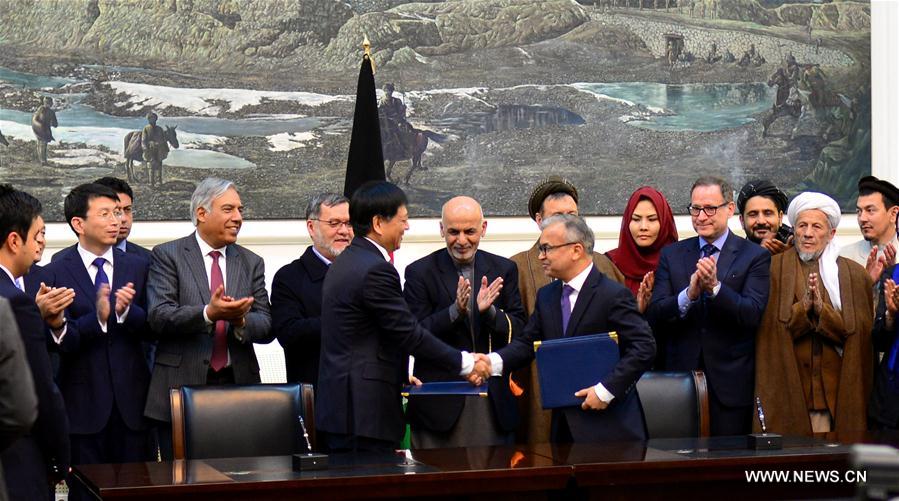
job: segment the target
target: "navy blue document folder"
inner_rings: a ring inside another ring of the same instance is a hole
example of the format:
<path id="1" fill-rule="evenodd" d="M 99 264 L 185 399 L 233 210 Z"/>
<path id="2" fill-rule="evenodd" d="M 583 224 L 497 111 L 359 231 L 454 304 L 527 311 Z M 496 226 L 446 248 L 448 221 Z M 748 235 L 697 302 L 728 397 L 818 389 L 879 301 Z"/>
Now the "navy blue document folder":
<path id="1" fill-rule="evenodd" d="M 426 382 L 420 386 L 409 386 L 403 388 L 402 396 L 429 395 L 465 395 L 488 396 L 488 385 L 474 386 L 466 381 L 447 381 L 445 382 Z"/>
<path id="2" fill-rule="evenodd" d="M 541 401 L 543 409 L 580 406 L 584 399 L 573 396 L 578 390 L 594 386 L 613 370 L 619 359 L 619 352 L 616 332 L 606 333 L 549 340 L 534 343 L 541 394 Z"/>

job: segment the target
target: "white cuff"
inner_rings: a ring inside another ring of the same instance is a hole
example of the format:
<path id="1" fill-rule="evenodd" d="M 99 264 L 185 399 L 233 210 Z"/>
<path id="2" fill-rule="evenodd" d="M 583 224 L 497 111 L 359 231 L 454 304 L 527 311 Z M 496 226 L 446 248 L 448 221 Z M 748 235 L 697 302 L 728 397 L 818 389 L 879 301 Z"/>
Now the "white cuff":
<path id="1" fill-rule="evenodd" d="M 207 313 L 207 310 L 209 306 L 208 303 L 203 309 L 203 317 L 208 327 L 214 323 L 210 318 Z"/>
<path id="2" fill-rule="evenodd" d="M 107 322 L 100 319 L 99 315 L 98 314 L 97 319 L 101 330 L 104 334 L 108 332 L 107 326 Z"/>
<path id="3" fill-rule="evenodd" d="M 120 324 L 124 323 L 127 317 L 130 310 L 130 304 L 121 315 L 116 314 L 117 322 Z"/>
<path id="4" fill-rule="evenodd" d="M 715 298 L 720 290 L 722 285 L 723 284 L 719 281 L 715 286 L 712 291 L 710 295 L 711 298 Z"/>
<path id="5" fill-rule="evenodd" d="M 60 332 L 57 336 L 53 328 L 50 329 L 52 338 L 55 344 L 60 345 L 62 342 L 64 337 L 67 332 L 67 323 L 64 323 Z"/>
<path id="6" fill-rule="evenodd" d="M 503 360 L 496 352 L 492 352 L 488 354 L 491 362 L 491 376 L 501 376 L 503 369 Z"/>
<path id="7" fill-rule="evenodd" d="M 473 355 L 466 351 L 462 351 L 461 354 L 462 357 L 461 362 L 461 370 L 459 374 L 463 376 L 468 376 L 474 369 L 475 361 Z"/>
<path id="8" fill-rule="evenodd" d="M 607 404 L 611 402 L 615 398 L 601 383 L 597 383 L 594 388 L 598 398 L 602 401 Z"/>

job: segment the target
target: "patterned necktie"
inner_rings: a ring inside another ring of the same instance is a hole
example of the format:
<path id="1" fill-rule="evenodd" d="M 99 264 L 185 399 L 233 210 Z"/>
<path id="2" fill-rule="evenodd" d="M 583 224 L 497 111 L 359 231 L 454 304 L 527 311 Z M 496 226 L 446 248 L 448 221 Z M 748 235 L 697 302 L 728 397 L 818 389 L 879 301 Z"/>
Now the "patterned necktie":
<path id="1" fill-rule="evenodd" d="M 701 252 L 701 257 L 705 258 L 713 256 L 719 250 L 713 244 L 707 243 L 702 247 Z"/>
<path id="2" fill-rule="evenodd" d="M 225 320 L 219 320 L 215 322 L 214 333 L 214 340 L 212 354 L 210 364 L 214 371 L 218 371 L 225 367 L 227 360 L 227 326 Z M 218 261 L 222 254 L 218 250 L 214 250 L 209 253 L 213 260 L 211 268 L 210 285 L 210 294 L 214 294 L 219 287 L 224 285 L 223 275 Z"/>
<path id="3" fill-rule="evenodd" d="M 95 291 L 98 291 L 103 284 L 109 284 L 109 279 L 104 270 L 104 266 L 106 259 L 102 257 L 98 257 L 91 263 L 97 267 L 97 272 L 94 283 L 95 287 Z"/>
<path id="4" fill-rule="evenodd" d="M 561 306 L 562 320 L 562 331 L 563 337 L 565 337 L 571 314 L 572 311 L 570 299 L 570 295 L 576 290 L 568 284 L 564 284 L 562 290 Z"/>

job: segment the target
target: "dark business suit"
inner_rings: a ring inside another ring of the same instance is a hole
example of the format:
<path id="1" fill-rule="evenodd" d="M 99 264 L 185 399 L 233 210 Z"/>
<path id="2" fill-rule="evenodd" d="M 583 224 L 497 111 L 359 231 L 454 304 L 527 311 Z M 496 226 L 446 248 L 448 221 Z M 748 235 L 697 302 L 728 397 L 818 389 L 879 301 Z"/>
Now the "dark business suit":
<path id="1" fill-rule="evenodd" d="M 145 416 L 161 421 L 171 422 L 169 390 L 184 385 L 206 385 L 213 345 L 213 324 L 207 326 L 203 312 L 211 297 L 205 263 L 194 233 L 185 237 L 154 246 L 147 287 L 150 326 L 158 339 L 156 358 L 145 409 Z M 236 244 L 229 244 L 226 249 L 225 294 L 235 298 L 254 297 L 254 302 L 246 318 L 242 341 L 236 338 L 232 325 L 228 325 L 228 352 L 236 384 L 260 383 L 259 368 L 252 343 L 269 343 L 272 339 L 268 295 L 265 288 L 264 263 L 259 256 Z"/>
<path id="2" fill-rule="evenodd" d="M 883 356 L 875 371 L 873 388 L 867 410 L 870 428 L 894 430 L 899 429 L 899 380 L 889 369 L 889 362 L 893 345 L 896 341 L 899 323 L 899 318 L 894 318 L 894 329 L 887 329 L 885 319 L 886 305 L 883 292 L 885 279 L 892 279 L 896 266 L 894 265 L 885 270 L 880 279 L 879 288 L 879 298 L 872 333 L 872 339 L 875 352 L 883 352 Z"/>
<path id="3" fill-rule="evenodd" d="M 309 246 L 300 258 L 282 267 L 275 275 L 272 283 L 271 302 L 272 330 L 284 350 L 287 381 L 307 383 L 316 385 L 318 378 L 321 337 L 321 319 L 322 287 L 328 267 L 313 251 L 313 247 Z"/>
<path id="4" fill-rule="evenodd" d="M 665 343 L 666 358 L 662 364 L 665 370 L 674 371 L 704 370 L 710 387 L 710 426 L 713 435 L 734 435 L 748 433 L 750 429 L 753 397 L 755 357 L 755 336 L 766 306 L 769 293 L 771 255 L 767 250 L 730 232 L 716 260 L 717 278 L 721 287 L 716 297 L 694 302 L 683 319 L 680 315 L 677 295 L 688 286 L 700 255 L 699 237 L 682 240 L 663 248 L 657 270 L 651 303 L 646 312 L 659 344 Z"/>
<path id="5" fill-rule="evenodd" d="M 146 260 L 149 265 L 152 259 L 152 254 L 150 250 L 137 244 L 131 242 L 126 240 L 126 248 L 125 250 L 126 254 L 130 254 L 141 258 L 142 259 Z"/>
<path id="6" fill-rule="evenodd" d="M 406 377 L 405 356 L 411 353 L 418 360 L 446 372 L 461 370 L 461 354 L 436 338 L 419 325 L 404 299 L 397 270 L 384 257 L 376 246 L 358 235 L 330 267 L 323 284 L 321 360 L 316 400 L 316 421 L 317 429 L 344 439 L 372 439 L 379 442 L 379 448 L 385 448 L 388 443 L 398 443 L 405 431 L 400 392 Z"/>
<path id="7" fill-rule="evenodd" d="M 70 462 L 69 424 L 62 396 L 53 380 L 47 348 L 46 329 L 34 300 L 17 288 L 6 273 L 0 270 L 0 296 L 7 298 L 13 311 L 19 332 L 22 338 L 38 401 L 38 417 L 30 433 L 18 440 L 2 454 L 3 467 L 10 499 L 32 500 L 39 499 L 49 499 L 51 495 L 48 473 L 52 470 L 58 481 L 68 469 Z"/>
<path id="8" fill-rule="evenodd" d="M 404 294 L 408 305 L 423 327 L 454 348 L 474 353 L 489 353 L 507 345 L 512 337 L 520 332 L 526 320 L 518 288 L 518 271 L 516 265 L 508 259 L 480 250 L 476 252 L 471 280 L 471 297 L 476 298 L 481 285 L 481 278 L 486 275 L 489 284 L 499 277 L 503 278 L 503 288 L 493 304 L 497 313 L 491 320 L 487 314 L 477 313 L 479 320 L 471 324 L 469 314 L 461 314 L 452 322 L 449 309 L 455 304 L 459 273 L 448 251 L 441 249 L 405 267 Z M 465 396 L 416 397 L 409 399 L 407 415 L 413 426 L 440 432 L 448 431 L 455 425 L 463 409 Z M 514 431 L 518 423 L 517 404 L 509 388 L 508 376 L 488 379 L 489 395 L 499 429 L 509 432 Z M 414 375 L 424 382 L 463 380 L 457 370 L 439 370 L 422 361 L 416 361 Z"/>
<path id="9" fill-rule="evenodd" d="M 591 262 L 591 269 L 573 307 L 566 332 L 562 333 L 562 282 L 557 280 L 539 289 L 533 313 L 524 329 L 523 334 L 506 347 L 497 351 L 503 362 L 503 372 L 507 373 L 530 363 L 534 356 L 533 342 L 560 338 L 595 334 L 615 331 L 618 335 L 620 358 L 614 369 L 599 382 L 615 397 L 606 409 L 599 411 L 582 409 L 578 407 L 556 409 L 552 415 L 551 438 L 554 442 L 566 440 L 565 425 L 573 442 L 646 440 L 645 422 L 635 385 L 644 372 L 650 369 L 655 353 L 655 343 L 649 326 L 638 311 L 633 295 L 627 288 L 605 276 Z"/>
<path id="10" fill-rule="evenodd" d="M 148 336 L 145 289 L 148 263 L 115 249 L 113 253 L 110 311 L 105 334 L 101 329 L 96 312 L 96 288 L 76 247 L 70 247 L 57 254 L 57 258 L 43 269 L 53 287 L 67 287 L 75 290 L 75 299 L 65 312 L 67 323 L 65 335 L 58 347 L 60 354 L 60 369 L 58 379 L 65 401 L 71 428 L 74 464 L 133 462 L 146 460 L 146 425 L 142 413 L 149 383 L 149 374 L 140 341 Z M 131 282 L 136 292 L 123 323 L 119 323 L 115 311 L 114 292 Z"/>

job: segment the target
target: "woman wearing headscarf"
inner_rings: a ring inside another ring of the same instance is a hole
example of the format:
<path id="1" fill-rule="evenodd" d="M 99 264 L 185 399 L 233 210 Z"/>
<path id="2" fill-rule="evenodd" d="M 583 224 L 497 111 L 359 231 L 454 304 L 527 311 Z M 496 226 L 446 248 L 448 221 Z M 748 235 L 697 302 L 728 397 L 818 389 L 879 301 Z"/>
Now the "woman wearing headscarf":
<path id="1" fill-rule="evenodd" d="M 661 250 L 664 246 L 677 241 L 677 230 L 670 206 L 662 193 L 651 187 L 645 186 L 637 189 L 630 197 L 625 210 L 620 230 L 618 247 L 608 252 L 608 256 L 625 277 L 625 285 L 635 294 L 640 312 L 644 312 L 649 304 L 654 283 L 654 272 L 658 264 Z"/>

